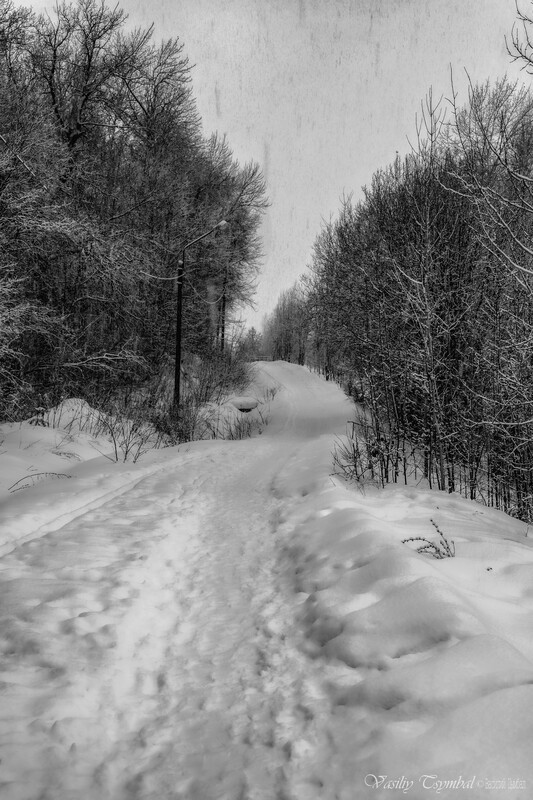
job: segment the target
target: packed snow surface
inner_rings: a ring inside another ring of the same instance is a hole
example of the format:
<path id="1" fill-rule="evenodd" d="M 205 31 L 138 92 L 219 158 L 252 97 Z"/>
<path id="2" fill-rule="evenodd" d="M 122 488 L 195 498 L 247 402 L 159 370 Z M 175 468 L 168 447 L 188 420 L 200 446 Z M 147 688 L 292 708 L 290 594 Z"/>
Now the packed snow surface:
<path id="1" fill-rule="evenodd" d="M 371 798 L 533 798 L 533 553 L 526 525 L 473 502 L 420 487 L 348 487 L 330 474 L 334 435 L 341 435 L 354 410 L 338 388 L 301 367 L 279 362 L 259 365 L 256 389 L 277 388 L 268 424 L 256 438 L 239 441 L 205 441 L 147 453 L 136 463 L 112 463 L 105 455 L 105 445 L 75 426 L 3 425 L 0 441 L 0 797 L 11 800 L 351 800 Z M 413 536 L 438 541 L 437 527 L 456 547 L 456 557 L 439 559 L 417 553 Z"/>

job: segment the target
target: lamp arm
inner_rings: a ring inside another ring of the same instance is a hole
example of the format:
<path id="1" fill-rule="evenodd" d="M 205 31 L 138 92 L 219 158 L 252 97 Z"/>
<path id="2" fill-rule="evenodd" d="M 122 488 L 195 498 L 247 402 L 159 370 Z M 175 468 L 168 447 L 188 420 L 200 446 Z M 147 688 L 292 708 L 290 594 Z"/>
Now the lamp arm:
<path id="1" fill-rule="evenodd" d="M 222 227 L 222 222 L 218 222 L 214 227 L 195 239 L 181 247 L 181 250 L 184 251 L 188 248 L 205 238 L 215 231 L 218 228 Z"/>

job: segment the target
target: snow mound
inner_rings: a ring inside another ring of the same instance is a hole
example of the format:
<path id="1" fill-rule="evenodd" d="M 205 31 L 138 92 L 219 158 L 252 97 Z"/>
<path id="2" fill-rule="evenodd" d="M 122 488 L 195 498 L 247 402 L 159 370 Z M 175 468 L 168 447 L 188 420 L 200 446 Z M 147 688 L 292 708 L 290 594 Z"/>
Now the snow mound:
<path id="1" fill-rule="evenodd" d="M 78 398 L 68 398 L 63 400 L 60 404 L 45 411 L 42 415 L 43 422 L 49 427 L 61 429 L 70 433 L 90 432 L 98 431 L 101 427 L 101 413 L 89 405 L 85 400 Z"/>
<path id="2" fill-rule="evenodd" d="M 412 783 L 407 795 L 423 799 L 438 790 L 438 797 L 457 797 L 457 779 L 476 776 L 468 797 L 528 798 L 533 784 L 533 771 L 528 744 L 533 734 L 533 552 L 525 524 L 456 496 L 404 487 L 366 488 L 365 494 L 331 479 L 303 497 L 297 485 L 285 484 L 283 526 L 291 540 L 292 580 L 298 598 L 303 651 L 317 664 L 335 719 L 320 752 L 307 766 L 323 783 L 322 798 L 348 797 L 338 775 L 350 776 L 357 797 L 396 797 L 402 776 Z M 414 537 L 438 540 L 433 520 L 456 547 L 456 557 L 440 559 L 416 552 L 416 543 L 402 541 Z M 370 785 L 367 775 L 388 776 L 389 783 Z M 423 775 L 435 776 L 432 789 L 423 783 Z"/>
<path id="3" fill-rule="evenodd" d="M 69 476 L 76 465 L 98 458 L 112 450 L 109 439 L 97 425 L 98 413 L 83 400 L 74 399 L 65 401 L 58 406 L 20 423 L 5 423 L 0 425 L 0 503 L 10 494 L 46 481 Z"/>
<path id="4" fill-rule="evenodd" d="M 228 402 L 240 411 L 244 412 L 248 412 L 256 408 L 259 404 L 259 402 L 256 398 L 248 396 L 235 396 L 230 398 L 229 398 Z"/>

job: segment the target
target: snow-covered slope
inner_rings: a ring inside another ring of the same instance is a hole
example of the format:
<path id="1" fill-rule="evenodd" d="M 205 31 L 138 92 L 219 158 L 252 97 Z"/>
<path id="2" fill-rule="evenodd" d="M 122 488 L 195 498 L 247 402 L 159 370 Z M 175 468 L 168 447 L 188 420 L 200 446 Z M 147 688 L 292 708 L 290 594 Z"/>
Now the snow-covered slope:
<path id="1" fill-rule="evenodd" d="M 0 796 L 10 800 L 127 800 L 348 800 L 407 797 L 533 798 L 533 590 L 533 554 L 525 525 L 474 503 L 425 489 L 393 487 L 382 491 L 346 487 L 330 476 L 333 440 L 354 412 L 340 390 L 303 368 L 282 363 L 264 363 L 257 374 L 259 384 L 278 387 L 267 429 L 253 440 L 202 442 L 151 452 L 135 464 L 114 464 L 101 457 L 84 462 L 75 437 L 68 450 L 78 454 L 63 471 L 70 479 L 46 481 L 4 497 L 0 507 Z M 456 545 L 456 557 L 439 560 L 418 553 L 401 539 L 417 536 L 437 540 L 435 525 Z M 18 478 L 11 460 L 3 482 L 9 486 Z"/>

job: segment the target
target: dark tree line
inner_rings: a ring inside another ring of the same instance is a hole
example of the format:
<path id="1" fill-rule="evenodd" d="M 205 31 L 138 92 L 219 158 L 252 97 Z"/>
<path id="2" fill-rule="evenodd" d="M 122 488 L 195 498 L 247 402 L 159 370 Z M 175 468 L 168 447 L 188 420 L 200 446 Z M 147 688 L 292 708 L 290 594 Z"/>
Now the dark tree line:
<path id="1" fill-rule="evenodd" d="M 184 287 L 184 349 L 189 357 L 212 358 L 226 349 L 228 316 L 238 306 L 251 300 L 261 252 L 258 227 L 266 201 L 264 180 L 257 163 L 238 164 L 225 138 L 203 136 L 191 86 L 191 66 L 178 38 L 155 44 L 151 30 L 129 30 L 124 12 L 99 0 L 77 0 L 76 4 L 60 3 L 49 17 L 13 5 L 10 0 L 0 0 L 0 410 L 4 416 L 16 415 L 69 393 L 89 398 L 165 379 L 173 356 L 177 275 L 182 247 L 225 219 L 229 223 L 188 250 Z"/>
<path id="2" fill-rule="evenodd" d="M 305 360 L 310 364 L 341 381 L 366 410 L 360 424 L 367 444 L 353 452 L 361 461 L 360 472 L 369 471 L 382 482 L 407 480 L 415 466 L 434 487 L 478 498 L 527 520 L 533 517 L 533 100 L 529 90 L 502 80 L 493 85 L 471 86 L 465 108 L 452 102 L 448 111 L 428 97 L 420 119 L 418 142 L 410 154 L 376 173 L 359 203 L 346 198 L 336 218 L 324 226 L 316 240 L 309 272 L 296 288 L 281 298 L 266 327 L 271 356 L 301 362 L 301 334 L 305 331 Z M 511 45 L 518 56 L 532 64 L 530 41 L 516 28 Z M 533 22 L 520 14 L 527 34 Z"/>
<path id="3" fill-rule="evenodd" d="M 308 326 L 308 318 L 307 297 L 303 287 L 298 284 L 280 295 L 274 313 L 265 320 L 263 336 L 264 345 L 270 357 L 276 360 L 293 361 L 301 365 L 305 363 L 307 354 Z"/>

